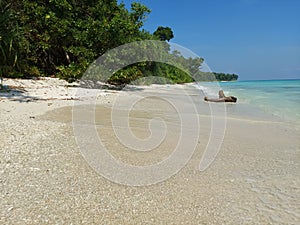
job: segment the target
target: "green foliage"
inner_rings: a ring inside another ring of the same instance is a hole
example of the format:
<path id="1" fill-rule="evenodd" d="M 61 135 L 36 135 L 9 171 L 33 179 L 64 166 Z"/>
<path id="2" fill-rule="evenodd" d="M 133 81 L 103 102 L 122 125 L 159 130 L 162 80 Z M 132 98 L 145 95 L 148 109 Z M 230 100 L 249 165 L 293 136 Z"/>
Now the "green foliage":
<path id="1" fill-rule="evenodd" d="M 217 73 L 215 72 L 198 72 L 196 75 L 196 80 L 199 81 L 236 81 L 238 79 L 238 75 L 234 74 Z"/>
<path id="2" fill-rule="evenodd" d="M 217 73 L 215 73 L 214 71 L 213 75 L 214 74 L 217 80 L 222 81 L 234 81 L 238 79 L 238 75 L 234 74 Z"/>
<path id="3" fill-rule="evenodd" d="M 170 41 L 174 36 L 172 29 L 168 27 L 165 27 L 159 26 L 155 32 L 152 34 L 161 40 L 162 41 Z"/>
<path id="4" fill-rule="evenodd" d="M 144 39 L 148 34 L 139 30 L 143 26 L 143 22 L 150 10 L 146 7 L 139 3 L 133 3 L 131 11 L 128 11 L 123 4 L 118 5 L 116 0 L 105 1 L 101 0 L 96 1 L 80 0 L 51 0 L 47 1 L 37 0 L 23 0 L 17 1 L 5 0 L 0 3 L 2 12 L 0 17 L 1 35 L 1 64 L 1 71 L 5 71 L 6 76 L 15 70 L 17 63 L 21 56 L 24 61 L 24 68 L 18 68 L 25 76 L 56 75 L 65 79 L 73 79 L 78 78 L 82 75 L 88 64 L 92 62 L 98 57 L 103 54 L 108 50 L 123 44 L 134 41 Z M 27 49 L 26 54 L 20 52 L 22 48 Z M 18 48 L 17 43 L 22 43 L 21 48 Z M 23 32 L 19 32 L 19 27 L 21 27 Z M 25 40 L 20 42 L 21 39 Z"/>
<path id="5" fill-rule="evenodd" d="M 82 74 L 85 72 L 86 66 L 79 64 L 72 63 L 67 66 L 59 66 L 57 67 L 58 71 L 57 76 L 62 79 L 66 80 L 69 82 L 73 82 L 81 78 Z"/>
<path id="6" fill-rule="evenodd" d="M 10 77 L 21 76 L 20 73 L 22 69 L 22 63 L 21 56 L 26 53 L 27 47 L 27 43 L 22 36 L 22 31 L 14 20 L 14 16 L 10 9 L 11 4 L 1 1 L 0 4 L 0 61 L 0 76 L 3 77 L 3 76 Z"/>
<path id="7" fill-rule="evenodd" d="M 162 44 L 149 48 L 154 50 L 148 53 L 157 57 L 170 58 L 174 66 L 165 63 L 151 62 L 142 62 L 126 67 L 119 71 L 115 71 L 110 78 L 110 71 L 94 71 L 90 77 L 113 84 L 120 84 L 129 83 L 139 80 L 146 83 L 150 81 L 161 83 L 181 83 L 190 82 L 197 78 L 210 78 L 214 75 L 220 79 L 235 79 L 235 76 L 229 76 L 222 74 L 201 74 L 199 69 L 203 61 L 202 58 L 186 59 L 177 52 L 170 53 L 170 45 L 166 42 L 174 37 L 172 29 L 168 27 L 160 27 L 152 34 L 142 29 L 145 20 L 150 11 L 146 6 L 137 2 L 132 2 L 130 10 L 126 10 L 124 3 L 118 4 L 118 0 L 0 0 L 0 76 L 11 77 L 55 76 L 69 81 L 73 81 L 82 77 L 89 65 L 99 57 L 110 50 L 127 43 L 144 40 L 163 40 Z M 115 59 L 119 58 L 112 54 L 105 62 L 113 68 L 122 68 L 124 61 Z M 139 52 L 125 52 L 124 57 L 142 58 Z M 118 56 L 124 54 L 117 52 Z"/>
<path id="8" fill-rule="evenodd" d="M 131 83 L 136 80 L 140 79 L 143 75 L 142 72 L 138 66 L 130 66 L 128 67 L 118 71 L 109 78 L 108 83 L 115 85 L 127 84 Z"/>

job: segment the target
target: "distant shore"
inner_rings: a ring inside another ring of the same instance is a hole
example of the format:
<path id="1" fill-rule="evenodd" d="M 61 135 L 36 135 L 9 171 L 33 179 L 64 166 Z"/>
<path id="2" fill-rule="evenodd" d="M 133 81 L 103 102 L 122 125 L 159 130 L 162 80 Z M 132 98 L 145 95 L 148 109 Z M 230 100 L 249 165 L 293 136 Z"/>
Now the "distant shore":
<path id="1" fill-rule="evenodd" d="M 299 174 L 299 137 L 300 131 L 283 122 L 262 117 L 258 118 L 245 117 L 241 111 L 236 112 L 229 104 L 226 130 L 219 154 L 207 170 L 202 172 L 198 170 L 200 160 L 203 155 L 209 139 L 211 130 L 211 117 L 208 103 L 203 102 L 203 96 L 191 85 L 158 85 L 120 90 L 100 90 L 79 88 L 77 83 L 70 84 L 58 79 L 47 78 L 40 80 L 25 80 L 5 79 L 4 84 L 11 88 L 0 92 L 1 127 L 0 132 L 0 180 L 1 185 L 0 224 L 80 223 L 133 224 L 145 223 L 150 224 L 168 223 L 203 224 L 296 224 L 300 218 L 298 206 L 300 181 Z M 171 153 L 178 140 L 179 128 L 176 123 L 180 121 L 166 101 L 162 101 L 158 98 L 149 98 L 145 105 L 136 104 L 130 116 L 135 135 L 140 138 L 146 138 L 149 133 L 148 120 L 156 116 L 161 116 L 172 128 L 170 134 L 159 148 L 148 153 L 136 152 L 124 147 L 118 141 L 111 126 L 111 112 L 115 102 L 121 96 L 125 101 L 140 93 L 151 96 L 162 96 L 182 101 L 183 112 L 187 115 L 192 112 L 184 111 L 186 100 L 180 93 L 183 88 L 195 104 L 197 117 L 200 125 L 199 140 L 192 158 L 184 168 L 175 175 L 161 183 L 144 187 L 123 186 L 112 182 L 99 175 L 88 165 L 77 146 L 72 123 L 72 113 L 74 102 L 85 104 L 95 103 L 96 117 L 95 121 L 98 133 L 114 157 L 129 164 L 138 165 L 147 165 L 161 161 Z"/>

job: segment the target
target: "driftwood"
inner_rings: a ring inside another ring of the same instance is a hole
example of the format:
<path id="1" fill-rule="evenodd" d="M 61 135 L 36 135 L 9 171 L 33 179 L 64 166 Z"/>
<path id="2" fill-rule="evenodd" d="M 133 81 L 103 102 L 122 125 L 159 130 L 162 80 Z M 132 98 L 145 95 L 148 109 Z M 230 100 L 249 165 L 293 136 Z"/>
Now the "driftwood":
<path id="1" fill-rule="evenodd" d="M 205 102 L 206 101 L 215 102 L 232 102 L 236 103 L 237 102 L 237 98 L 233 96 L 225 96 L 224 92 L 222 91 L 224 90 L 220 90 L 219 93 L 219 98 L 216 99 L 204 97 Z"/>

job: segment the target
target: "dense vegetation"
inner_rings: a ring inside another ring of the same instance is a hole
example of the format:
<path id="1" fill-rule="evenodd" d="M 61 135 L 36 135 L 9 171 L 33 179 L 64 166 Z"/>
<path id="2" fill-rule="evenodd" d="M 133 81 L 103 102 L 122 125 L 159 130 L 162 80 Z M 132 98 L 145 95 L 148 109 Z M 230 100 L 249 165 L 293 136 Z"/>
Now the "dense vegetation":
<path id="1" fill-rule="evenodd" d="M 143 29 L 143 23 L 150 11 L 146 6 L 136 2 L 132 4 L 130 10 L 126 9 L 124 4 L 118 4 L 117 0 L 4 0 L 0 0 L 0 76 L 25 78 L 39 76 L 53 76 L 72 81 L 80 78 L 92 62 L 109 50 L 124 44 L 144 40 L 160 40 L 166 42 L 174 37 L 172 29 L 168 27 L 160 27 L 152 34 Z M 212 80 L 216 78 L 222 80 L 236 80 L 238 75 L 232 75 L 200 72 L 199 68 L 203 62 L 203 58 L 186 59 L 177 52 L 170 53 L 169 48 L 165 46 L 160 47 L 173 57 L 179 66 L 175 67 L 164 63 L 148 62 L 143 62 L 128 66 L 112 75 L 107 81 L 113 84 L 129 83 L 139 78 L 154 76 L 160 78 L 155 81 L 181 83 L 193 81 L 191 74 L 198 80 Z"/>

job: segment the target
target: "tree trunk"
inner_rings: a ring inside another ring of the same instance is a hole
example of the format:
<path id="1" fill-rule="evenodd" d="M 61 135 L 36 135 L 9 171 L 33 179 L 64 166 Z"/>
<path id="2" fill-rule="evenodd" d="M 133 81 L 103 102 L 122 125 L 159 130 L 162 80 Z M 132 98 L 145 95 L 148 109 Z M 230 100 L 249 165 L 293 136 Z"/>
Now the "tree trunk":
<path id="1" fill-rule="evenodd" d="M 204 97 L 205 102 L 206 101 L 215 102 L 232 102 L 236 103 L 237 102 L 237 98 L 233 96 L 227 96 L 229 97 L 225 96 L 225 95 L 223 91 L 224 90 L 220 90 L 219 93 L 219 98 L 216 99 Z"/>

